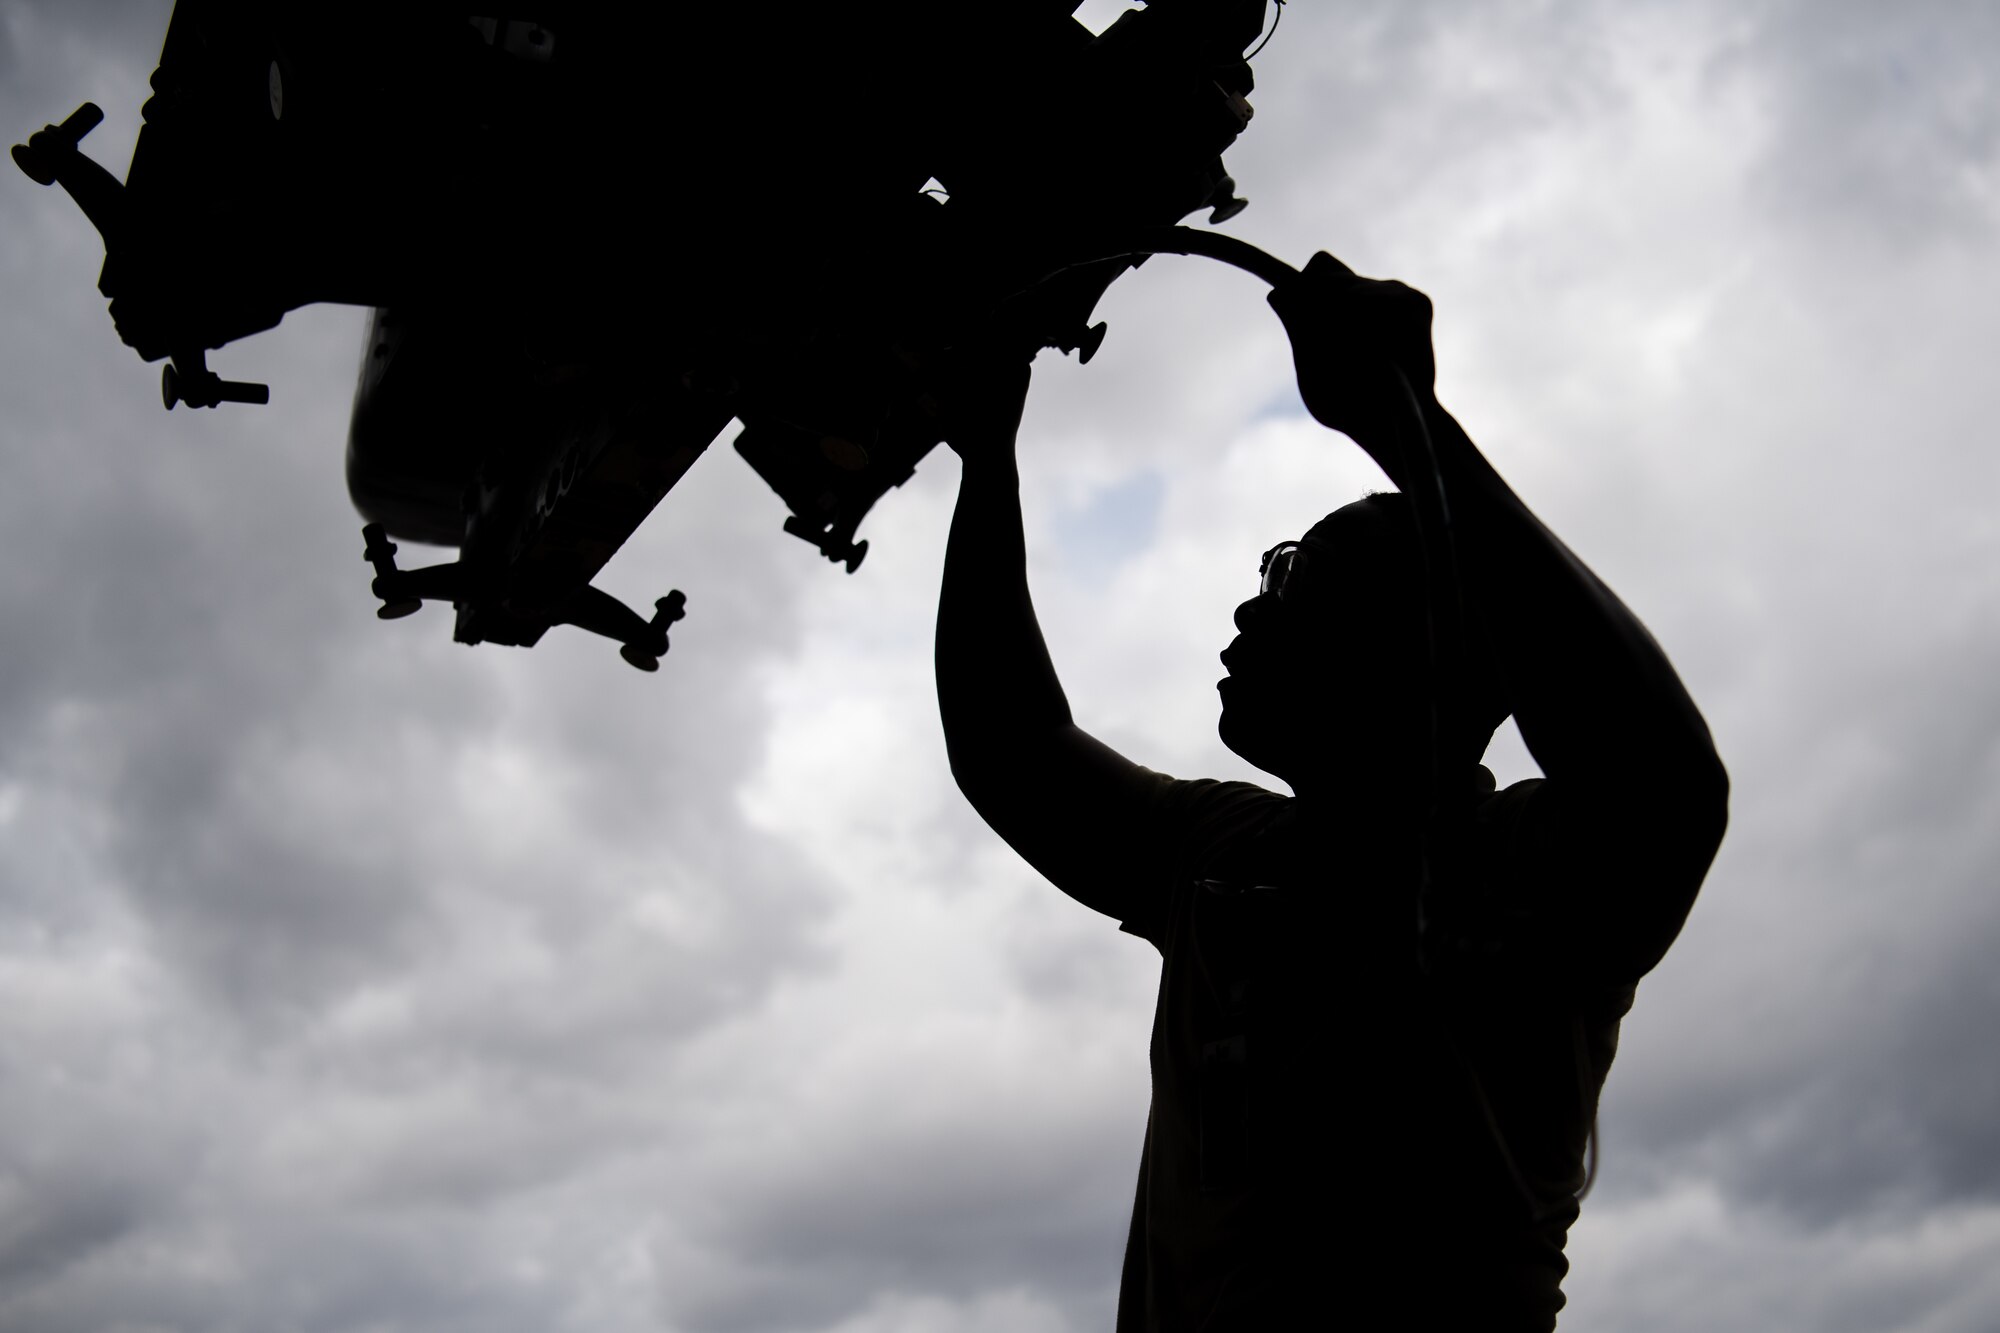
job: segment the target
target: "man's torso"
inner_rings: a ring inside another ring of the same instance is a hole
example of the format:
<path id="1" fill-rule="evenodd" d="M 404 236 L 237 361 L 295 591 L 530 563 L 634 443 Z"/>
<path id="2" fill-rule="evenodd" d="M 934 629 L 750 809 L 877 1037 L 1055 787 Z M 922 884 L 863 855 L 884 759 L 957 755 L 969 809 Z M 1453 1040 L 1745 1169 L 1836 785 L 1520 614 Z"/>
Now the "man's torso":
<path id="1" fill-rule="evenodd" d="M 1299 828 L 1295 802 L 1244 784 L 1176 783 L 1162 790 L 1163 817 L 1175 825 L 1168 874 L 1123 927 L 1161 947 L 1163 971 L 1151 1051 L 1154 1093 L 1121 1295 L 1120 1330 L 1256 1328 L 1299 1316 L 1336 1327 L 1343 1312 L 1394 1311 L 1402 1328 L 1477 1316 L 1480 1328 L 1549 1329 L 1561 1304 L 1562 1250 L 1597 1094 L 1630 993 L 1527 983 L 1515 972 L 1420 959 L 1419 870 L 1413 850 Z"/>

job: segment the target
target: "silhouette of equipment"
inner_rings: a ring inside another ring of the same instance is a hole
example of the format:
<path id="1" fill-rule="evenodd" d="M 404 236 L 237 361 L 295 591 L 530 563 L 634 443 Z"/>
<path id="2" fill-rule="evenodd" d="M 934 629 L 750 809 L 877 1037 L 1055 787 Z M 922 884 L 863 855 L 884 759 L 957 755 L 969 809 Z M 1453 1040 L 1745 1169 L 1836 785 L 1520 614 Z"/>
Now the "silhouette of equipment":
<path id="1" fill-rule="evenodd" d="M 119 337 L 160 370 L 165 407 L 269 402 L 269 389 L 211 371 L 207 355 L 317 302 L 371 308 L 346 445 L 347 490 L 380 551 L 394 539 L 457 548 L 456 562 L 408 572 L 377 564 L 383 615 L 405 615 L 422 600 L 452 600 L 456 640 L 530 646 L 556 624 L 609 636 L 640 667 L 664 654 L 667 607 L 646 620 L 592 586 L 601 568 L 733 421 L 736 449 L 788 508 L 782 527 L 852 574 L 867 555 L 858 525 L 941 441 L 936 392 L 948 368 L 968 357 L 1025 358 L 1046 347 L 1092 361 L 1108 332 L 1094 306 L 1169 228 L 1199 211 L 1219 225 L 1246 206 L 1221 157 L 1252 119 L 1247 51 L 1264 31 L 1266 0 L 1151 0 L 1094 34 L 1059 0 L 1035 5 L 884 0 L 860 8 L 794 0 L 739 6 L 565 5 L 534 22 L 463 16 L 389 0 L 357 0 L 334 11 L 240 0 L 177 0 L 124 182 L 79 149 L 104 115 L 91 103 L 12 149 L 25 175 L 66 190 L 105 241 L 99 282 Z M 1153 248 L 1198 253 L 1201 242 L 1169 238 Z"/>
<path id="2" fill-rule="evenodd" d="M 27 144 L 13 146 L 10 153 L 18 167 L 40 186 L 56 185 L 66 174 L 75 179 L 80 140 L 103 121 L 103 112 L 93 103 L 87 102 L 59 125 L 50 125 L 31 136 Z M 93 209 L 95 198 L 87 185 L 81 195 L 73 183 L 65 180 L 64 185 L 102 231 L 107 224 Z"/>
<path id="3" fill-rule="evenodd" d="M 844 564 L 847 573 L 852 574 L 857 571 L 868 550 L 868 541 L 854 542 L 849 534 L 815 530 L 811 524 L 795 515 L 784 520 L 783 530 L 812 544 L 831 562 Z"/>
<path id="4" fill-rule="evenodd" d="M 168 411 L 181 402 L 192 408 L 215 407 L 224 401 L 260 405 L 269 403 L 269 387 L 258 383 L 222 380 L 206 367 L 205 350 L 199 349 L 169 361 L 162 369 L 162 399 Z M 188 364 L 185 372 L 180 368 L 183 361 Z"/>
<path id="5" fill-rule="evenodd" d="M 669 648 L 667 627 L 685 617 L 685 595 L 677 589 L 656 600 L 654 614 L 648 621 L 610 595 L 587 584 L 571 593 L 570 600 L 555 608 L 551 623 L 573 625 L 619 642 L 621 657 L 638 669 L 653 673 Z M 468 581 L 460 561 L 411 570 L 400 570 L 394 561 L 398 548 L 379 523 L 364 526 L 364 557 L 376 570 L 370 589 L 382 603 L 376 614 L 381 620 L 399 619 L 417 612 L 424 600 L 446 600 L 462 606 Z"/>

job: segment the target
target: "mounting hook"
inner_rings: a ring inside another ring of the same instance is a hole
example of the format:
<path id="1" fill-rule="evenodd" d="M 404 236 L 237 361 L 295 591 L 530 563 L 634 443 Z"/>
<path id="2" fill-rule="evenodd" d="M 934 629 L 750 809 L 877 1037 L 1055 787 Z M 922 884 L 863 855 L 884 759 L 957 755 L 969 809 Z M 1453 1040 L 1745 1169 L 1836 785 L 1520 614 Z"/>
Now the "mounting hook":
<path id="1" fill-rule="evenodd" d="M 825 558 L 834 563 L 844 563 L 847 573 L 854 574 L 867 554 L 869 543 L 865 540 L 858 542 L 851 541 L 851 528 L 845 536 L 833 528 L 820 529 L 794 514 L 784 521 L 782 530 L 815 546 Z"/>
<path id="2" fill-rule="evenodd" d="M 13 160 L 20 169 L 39 185 L 48 186 L 57 183 L 61 164 L 67 157 L 77 153 L 80 140 L 104 120 L 103 111 L 93 103 L 87 102 L 59 125 L 50 125 L 31 136 L 26 145 L 16 144 L 10 149 Z"/>
<path id="3" fill-rule="evenodd" d="M 163 367 L 161 381 L 162 400 L 166 409 L 171 410 L 180 402 L 191 408 L 212 408 L 223 402 L 268 404 L 270 397 L 268 384 L 222 380 L 206 366 L 204 349 L 176 355 Z"/>
<path id="4" fill-rule="evenodd" d="M 625 642 L 620 646 L 620 654 L 629 664 L 640 670 L 650 672 L 658 670 L 660 656 L 668 650 L 667 627 L 685 617 L 685 594 L 676 588 L 666 596 L 656 600 L 654 615 L 645 627 L 646 637 Z"/>
<path id="5" fill-rule="evenodd" d="M 387 620 L 405 617 L 420 609 L 421 597 L 410 595 L 403 586 L 404 576 L 395 563 L 396 544 L 388 539 L 384 525 L 372 522 L 364 527 L 364 558 L 372 564 L 377 575 L 371 586 L 371 592 L 384 602 L 376 613 L 379 619 Z"/>

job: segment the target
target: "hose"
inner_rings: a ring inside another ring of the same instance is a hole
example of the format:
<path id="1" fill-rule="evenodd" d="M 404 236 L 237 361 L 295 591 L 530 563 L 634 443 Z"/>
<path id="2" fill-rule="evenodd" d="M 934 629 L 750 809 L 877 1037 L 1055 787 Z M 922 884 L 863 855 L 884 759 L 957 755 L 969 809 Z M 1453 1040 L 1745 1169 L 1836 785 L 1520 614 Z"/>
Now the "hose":
<path id="1" fill-rule="evenodd" d="M 1431 739 L 1428 799 L 1422 847 L 1423 883 L 1420 904 L 1427 900 L 1451 841 L 1446 830 L 1450 765 L 1442 749 L 1459 718 L 1465 657 L 1464 612 L 1451 512 L 1431 440 L 1413 387 L 1398 366 L 1394 371 L 1399 392 L 1409 410 L 1396 424 L 1395 435 L 1425 568 L 1428 674 Z M 1088 257 L 1063 266 L 1164 253 L 1204 256 L 1231 265 L 1277 287 L 1300 279 L 1300 271 L 1246 241 L 1220 233 L 1178 226 L 1133 231 L 1090 250 Z"/>

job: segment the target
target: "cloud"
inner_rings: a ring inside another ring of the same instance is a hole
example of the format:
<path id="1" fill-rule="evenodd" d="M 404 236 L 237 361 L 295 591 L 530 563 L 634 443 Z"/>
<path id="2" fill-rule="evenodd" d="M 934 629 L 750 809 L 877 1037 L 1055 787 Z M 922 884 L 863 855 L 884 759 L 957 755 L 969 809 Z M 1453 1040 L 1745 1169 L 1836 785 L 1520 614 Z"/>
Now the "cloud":
<path id="1" fill-rule="evenodd" d="M 161 414 L 152 373 L 116 343 L 92 287 L 98 251 L 60 198 L 0 190 L 6 559 L 0 572 L 0 1324 L 27 1327 L 817 1330 L 1086 1329 L 1108 1324 L 1144 1115 L 1152 953 L 1054 892 L 996 843 L 955 794 L 936 730 L 928 642 L 956 464 L 942 451 L 869 516 L 870 562 L 850 579 L 777 531 L 783 508 L 725 448 L 713 451 L 604 573 L 635 604 L 681 586 L 690 605 L 659 676 L 642 678 L 584 635 L 553 634 L 533 652 L 454 646 L 442 612 L 377 623 L 339 464 L 360 327 L 355 312 L 311 310 L 227 351 L 228 373 L 274 384 L 270 410 Z M 2000 569 L 1986 352 L 1993 344 L 1991 21 L 1964 6 L 1411 6 L 1294 6 L 1258 64 L 1257 119 L 1228 161 L 1253 207 L 1229 228 L 1296 262 L 1320 246 L 1433 293 L 1444 396 L 1522 493 L 1655 629 L 1708 714 L 1737 781 L 1734 828 L 1684 937 L 1641 992 L 1609 1087 L 1604 1178 L 1573 1237 L 1572 1319 L 1621 1333 L 1771 1323 L 1804 1330 L 1989 1328 L 2000 1092 L 1979 1053 L 2000 1012 L 1990 972 Z M 1298 415 L 1288 351 L 1254 281 L 1210 263 L 1162 256 L 1112 287 L 1099 357 L 1038 362 L 1022 457 L 1037 605 L 1080 721 L 1132 757 L 1172 773 L 1253 776 L 1214 736 L 1216 659 L 1261 550 L 1380 480 L 1359 452 Z M 91 150 L 119 164 L 166 8 L 12 6 L 5 27 L 19 58 L 0 107 L 31 129 L 92 95 L 109 114 Z"/>
<path id="2" fill-rule="evenodd" d="M 1873 255 L 1946 241 L 1977 244 L 1990 235 L 2000 204 L 1994 169 L 2000 164 L 2000 97 L 1988 76 L 1990 54 L 2000 47 L 2000 20 L 1987 10 L 1933 2 L 1901 7 L 1892 14 L 1870 4 L 1790 4 L 1767 6 L 1739 56 L 1761 74 L 1775 131 L 1751 190 L 1789 227 L 1836 231 Z"/>
<path id="3" fill-rule="evenodd" d="M 1758 802 L 1767 822 L 1732 847 L 1716 876 L 1739 894 L 1703 904 L 1684 944 L 1705 961 L 1703 973 L 1665 975 L 1661 1006 L 1686 1013 L 1677 1033 L 1656 1031 L 1665 1058 L 1645 1074 L 1645 1086 L 1614 1091 L 1610 1122 L 1642 1179 L 1698 1163 L 1730 1198 L 1780 1213 L 1806 1229 L 1840 1224 L 1862 1215 L 1917 1217 L 1938 1206 L 1992 1203 L 1996 1198 L 1991 1110 L 2000 1094 L 1987 1063 L 1970 1056 L 2000 1014 L 2000 999 L 1983 963 L 2000 931 L 1989 888 L 1994 863 L 1993 728 L 1964 720 L 1992 714 L 1992 643 L 1954 644 L 1907 673 L 1895 692 L 1857 703 L 1830 738 L 1776 772 L 1746 774 L 1752 784 L 1784 782 L 1790 791 Z"/>
<path id="4" fill-rule="evenodd" d="M 1706 1183 L 1680 1180 L 1638 1208 L 1601 1210 L 1600 1224 L 1573 1236 L 1569 1249 L 1573 1262 L 1565 1320 L 1627 1333 L 1653 1333 L 1718 1326 L 1777 1325 L 1851 1333 L 1890 1328 L 1919 1333 L 1972 1333 L 1988 1324 L 1995 1299 L 2000 1299 L 1987 1263 L 2000 1218 L 1991 1208 L 1938 1210 L 1919 1223 L 1873 1224 L 1864 1219 L 1825 1229 L 1798 1230 L 1785 1218 L 1732 1204 Z"/>

